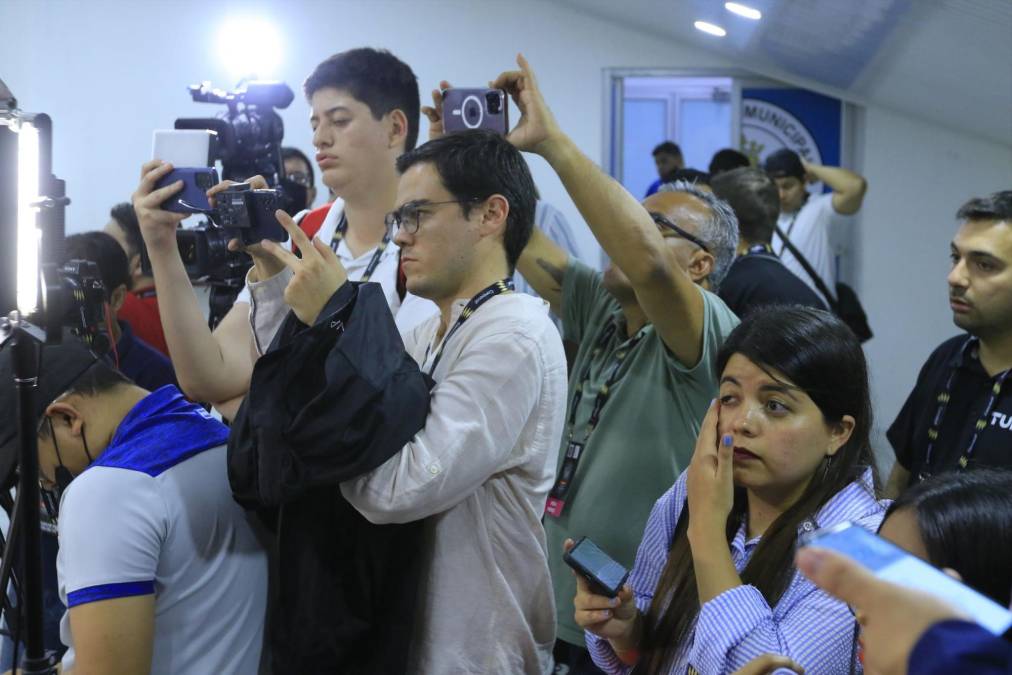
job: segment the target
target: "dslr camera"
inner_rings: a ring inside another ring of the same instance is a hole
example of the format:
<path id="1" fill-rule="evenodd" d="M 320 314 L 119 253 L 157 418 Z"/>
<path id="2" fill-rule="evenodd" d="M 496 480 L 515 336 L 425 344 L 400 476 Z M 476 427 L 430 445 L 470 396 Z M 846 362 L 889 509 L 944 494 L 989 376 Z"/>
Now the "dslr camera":
<path id="1" fill-rule="evenodd" d="M 265 239 L 285 242 L 287 235 L 275 216 L 275 211 L 283 207 L 284 195 L 280 189 L 253 189 L 248 183 L 239 183 L 230 186 L 215 196 L 216 208 L 209 214 L 211 220 L 191 229 L 181 229 L 177 231 L 177 245 L 188 275 L 193 278 L 206 276 L 214 270 L 227 269 L 230 259 L 236 255 L 228 250 L 228 240 L 237 239 L 244 245 L 255 244 Z M 243 267 L 240 276 L 246 275 Z"/>
<path id="2" fill-rule="evenodd" d="M 443 89 L 442 118 L 445 132 L 450 133 L 476 129 L 487 129 L 505 136 L 509 132 L 508 113 L 508 103 L 505 91 L 498 89 L 464 88 Z"/>

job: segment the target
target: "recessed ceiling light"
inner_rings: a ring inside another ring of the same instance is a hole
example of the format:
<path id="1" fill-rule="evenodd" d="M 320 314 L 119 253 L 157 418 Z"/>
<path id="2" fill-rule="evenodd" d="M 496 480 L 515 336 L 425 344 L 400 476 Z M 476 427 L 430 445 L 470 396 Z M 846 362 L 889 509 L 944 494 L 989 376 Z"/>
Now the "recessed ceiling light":
<path id="1" fill-rule="evenodd" d="M 756 20 L 761 19 L 762 15 L 759 10 L 740 3 L 732 2 L 726 2 L 724 6 L 729 11 L 749 19 Z"/>
<path id="2" fill-rule="evenodd" d="M 714 24 L 702 21 L 697 21 L 693 24 L 696 29 L 708 34 L 720 37 L 726 36 L 726 31 L 722 28 Z"/>

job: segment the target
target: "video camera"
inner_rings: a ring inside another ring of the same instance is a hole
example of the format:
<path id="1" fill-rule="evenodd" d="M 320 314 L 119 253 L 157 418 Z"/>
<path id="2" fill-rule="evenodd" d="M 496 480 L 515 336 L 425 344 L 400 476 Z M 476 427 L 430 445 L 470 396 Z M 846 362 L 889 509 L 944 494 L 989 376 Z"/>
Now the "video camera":
<path id="1" fill-rule="evenodd" d="M 250 81 L 229 92 L 211 88 L 208 82 L 188 87 L 193 102 L 224 104 L 227 108 L 219 116 L 206 118 L 180 118 L 175 121 L 175 129 L 211 130 L 217 134 L 211 159 L 222 161 L 222 179 L 242 182 L 255 175 L 263 175 L 271 189 L 253 190 L 247 185 L 236 185 L 216 196 L 217 207 L 208 220 L 196 227 L 177 231 L 177 244 L 190 279 L 206 279 L 211 287 L 210 322 L 212 326 L 229 310 L 242 286 L 251 262 L 246 254 L 227 250 L 228 239 L 237 238 L 246 243 L 254 243 L 266 238 L 280 238 L 274 234 L 281 229 L 273 214 L 279 208 L 294 216 L 305 205 L 307 188 L 286 179 L 282 156 L 283 122 L 276 109 L 286 109 L 294 99 L 294 92 L 283 82 Z"/>

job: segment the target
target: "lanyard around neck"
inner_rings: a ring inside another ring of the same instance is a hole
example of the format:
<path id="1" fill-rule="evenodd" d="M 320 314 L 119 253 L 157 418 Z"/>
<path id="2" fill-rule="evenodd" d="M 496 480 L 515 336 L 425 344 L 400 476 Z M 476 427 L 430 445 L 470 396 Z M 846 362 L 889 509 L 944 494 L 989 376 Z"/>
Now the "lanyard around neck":
<path id="1" fill-rule="evenodd" d="M 378 266 L 384 253 L 391 239 L 389 231 L 384 234 L 383 239 L 374 252 L 372 257 L 363 274 L 359 281 L 362 282 L 368 282 Z M 342 213 L 341 219 L 336 227 L 330 243 L 331 250 L 337 253 L 340 242 L 344 239 L 348 228 L 348 222 L 345 214 Z"/>
<path id="2" fill-rule="evenodd" d="M 485 288 L 470 299 L 461 312 L 453 326 L 440 343 L 428 372 L 429 376 L 432 376 L 444 352 L 445 347 L 455 333 L 464 323 L 470 317 L 484 304 L 497 295 L 510 293 L 515 291 L 515 285 L 511 277 L 498 281 Z M 422 363 L 427 362 L 432 346 L 431 342 Z"/>
<path id="3" fill-rule="evenodd" d="M 928 444 L 923 468 L 919 476 L 921 480 L 930 477 L 931 466 L 936 442 L 950 402 L 953 388 L 961 364 L 980 343 L 976 338 L 968 337 L 960 349 L 959 361 L 952 366 L 944 387 L 937 397 L 937 408 L 928 430 Z M 1000 397 L 1003 386 L 1012 369 L 997 374 L 992 380 L 989 397 L 974 427 L 974 431 L 970 441 L 959 458 L 957 471 L 966 469 L 973 454 L 981 432 L 987 427 L 987 421 Z"/>

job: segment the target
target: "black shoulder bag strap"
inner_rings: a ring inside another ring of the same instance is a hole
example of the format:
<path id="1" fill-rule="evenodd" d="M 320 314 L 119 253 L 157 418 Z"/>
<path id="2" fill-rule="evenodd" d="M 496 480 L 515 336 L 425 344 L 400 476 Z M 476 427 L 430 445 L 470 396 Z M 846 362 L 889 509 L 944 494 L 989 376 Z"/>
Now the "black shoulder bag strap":
<path id="1" fill-rule="evenodd" d="M 834 313 L 838 313 L 838 305 L 836 295 L 829 290 L 824 281 L 800 251 L 790 240 L 777 224 L 774 223 L 774 230 L 781 240 L 786 248 L 793 254 L 796 259 L 813 281 L 819 291 L 826 299 Z"/>

